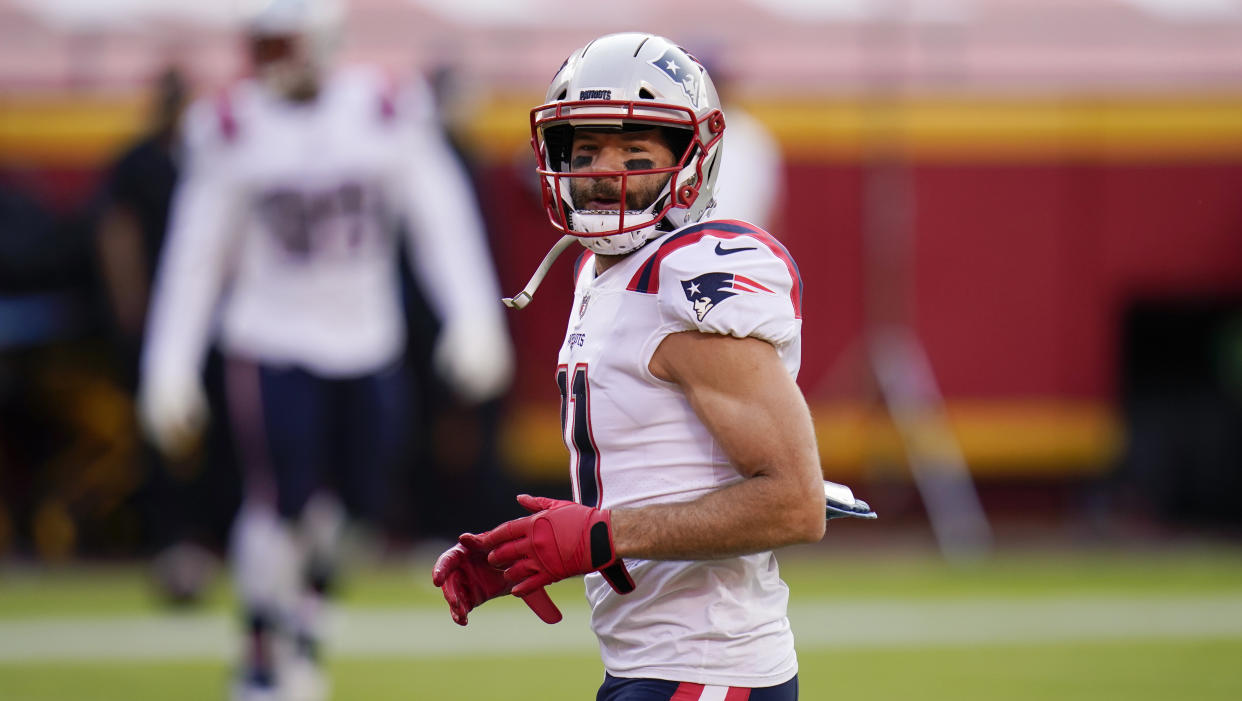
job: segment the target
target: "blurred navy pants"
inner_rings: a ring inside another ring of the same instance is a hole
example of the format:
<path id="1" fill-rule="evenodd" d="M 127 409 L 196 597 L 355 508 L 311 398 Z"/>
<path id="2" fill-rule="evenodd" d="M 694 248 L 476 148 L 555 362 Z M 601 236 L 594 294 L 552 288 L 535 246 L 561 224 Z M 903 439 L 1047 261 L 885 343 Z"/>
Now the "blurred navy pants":
<path id="1" fill-rule="evenodd" d="M 411 424 L 409 390 L 404 364 L 398 362 L 378 373 L 350 378 L 323 378 L 298 367 L 268 365 L 234 357 L 229 359 L 226 379 L 230 417 L 245 475 L 247 497 L 269 500 L 283 518 L 296 519 L 314 493 L 326 489 L 338 495 L 353 516 L 377 524 L 383 518 L 392 471 L 406 450 L 405 436 Z"/>

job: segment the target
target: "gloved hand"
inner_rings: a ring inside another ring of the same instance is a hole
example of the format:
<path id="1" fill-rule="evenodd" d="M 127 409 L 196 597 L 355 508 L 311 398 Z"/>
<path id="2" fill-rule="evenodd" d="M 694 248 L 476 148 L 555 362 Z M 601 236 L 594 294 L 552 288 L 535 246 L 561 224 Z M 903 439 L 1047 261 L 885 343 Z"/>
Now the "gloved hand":
<path id="1" fill-rule="evenodd" d="M 628 594 L 635 586 L 622 560 L 616 554 L 611 531 L 611 512 L 561 500 L 519 494 L 516 500 L 533 514 L 507 522 L 488 532 L 478 535 L 464 534 L 459 541 L 468 547 L 488 551 L 487 561 L 493 566 L 504 570 L 504 579 L 510 584 L 515 595 L 524 596 L 548 584 L 573 576 L 599 571 L 617 593 Z"/>
<path id="2" fill-rule="evenodd" d="M 441 589 L 453 619 L 458 625 L 467 626 L 467 616 L 470 611 L 489 600 L 510 593 L 510 584 L 505 581 L 502 571 L 488 564 L 485 551 L 459 543 L 440 556 L 434 566 L 432 576 L 433 584 Z M 522 599 L 540 619 L 549 624 L 558 623 L 563 616 L 543 588 L 539 587 Z"/>
<path id="3" fill-rule="evenodd" d="M 851 489 L 844 485 L 826 480 L 823 480 L 826 505 L 826 520 L 841 518 L 876 519 L 878 516 L 867 502 L 855 497 Z"/>
<path id="4" fill-rule="evenodd" d="M 504 392 L 511 382 L 513 371 L 513 351 L 511 341 L 502 321 L 498 320 L 450 321 L 441 330 L 433 352 L 433 362 L 437 371 L 465 401 L 475 403 L 494 398 Z"/>
<path id="5" fill-rule="evenodd" d="M 138 412 L 140 424 L 148 437 L 164 455 L 174 460 L 187 457 L 197 446 L 207 422 L 209 412 L 204 392 L 196 377 L 183 379 L 157 378 L 144 379 L 138 394 Z"/>

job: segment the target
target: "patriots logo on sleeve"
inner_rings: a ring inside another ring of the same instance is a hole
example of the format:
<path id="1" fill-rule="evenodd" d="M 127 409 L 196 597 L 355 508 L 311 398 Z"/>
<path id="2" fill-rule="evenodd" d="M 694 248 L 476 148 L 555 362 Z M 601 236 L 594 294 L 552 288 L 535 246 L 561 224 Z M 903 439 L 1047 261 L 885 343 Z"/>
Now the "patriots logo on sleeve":
<path id="1" fill-rule="evenodd" d="M 694 107 L 698 107 L 698 101 L 699 85 L 701 69 L 693 60 L 687 61 L 688 55 L 674 48 L 670 48 L 661 56 L 649 63 L 659 69 L 673 81 L 680 85 Z"/>
<path id="2" fill-rule="evenodd" d="M 700 323 L 708 313 L 723 301 L 737 294 L 752 294 L 761 292 L 774 293 L 771 289 L 749 278 L 732 273 L 714 272 L 701 275 L 691 279 L 681 281 L 682 287 L 688 301 L 692 304 Z"/>

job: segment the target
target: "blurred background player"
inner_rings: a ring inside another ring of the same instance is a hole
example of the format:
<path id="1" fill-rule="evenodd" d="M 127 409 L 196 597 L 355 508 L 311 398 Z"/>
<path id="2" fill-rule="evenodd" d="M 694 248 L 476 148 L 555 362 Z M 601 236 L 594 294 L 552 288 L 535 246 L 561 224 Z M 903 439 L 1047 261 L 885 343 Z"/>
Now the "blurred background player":
<path id="1" fill-rule="evenodd" d="M 122 387 L 132 398 L 137 389 L 139 361 L 150 302 L 150 289 L 166 235 L 168 216 L 181 159 L 181 124 L 190 91 L 184 75 L 177 66 L 167 66 L 153 81 L 146 128 L 112 162 L 96 203 L 95 243 L 100 281 L 106 302 L 106 319 L 113 350 L 116 375 Z M 154 553 L 152 575 L 159 594 L 175 605 L 197 603 L 217 564 L 210 549 L 218 546 L 228 525 L 225 519 L 235 509 L 236 481 L 231 471 L 207 468 L 232 462 L 228 434 L 215 429 L 206 437 L 211 449 L 190 451 L 174 460 L 167 459 L 147 440 L 138 449 L 144 477 L 138 500 L 146 524 L 144 544 Z M 218 353 L 211 352 L 204 363 L 204 388 L 210 407 L 222 407 L 221 367 Z"/>
<path id="2" fill-rule="evenodd" d="M 784 187 L 784 161 L 780 143 L 765 124 L 747 110 L 737 99 L 736 82 L 727 64 L 718 60 L 719 53 L 712 52 L 705 58 L 697 54 L 714 79 L 723 110 L 728 119 L 728 138 L 724 140 L 716 183 L 716 207 L 712 214 L 716 218 L 742 220 L 779 236 L 781 225 L 778 214 L 781 210 Z"/>
<path id="3" fill-rule="evenodd" d="M 186 115 L 186 166 L 172 207 L 168 242 L 160 263 L 141 372 L 140 413 L 145 427 L 166 455 L 177 456 L 194 446 L 207 418 L 199 377 L 204 350 L 217 330 L 224 355 L 228 413 L 245 473 L 245 498 L 232 532 L 232 561 L 248 627 L 243 668 L 235 690 L 240 699 L 313 699 L 327 696 L 327 685 L 317 664 L 323 597 L 331 583 L 345 507 L 363 520 L 375 520 L 383 510 L 389 470 L 402 453 L 409 420 L 396 231 L 405 230 L 418 282 L 442 325 L 432 357 L 435 368 L 466 401 L 483 401 L 504 392 L 512 373 L 512 349 L 500 311 L 497 288 L 474 198 L 437 125 L 434 102 L 424 83 L 399 85 L 382 74 L 358 68 L 329 73 L 327 68 L 343 13 L 335 3 L 306 0 L 275 0 L 250 13 L 245 26 L 255 73 L 218 97 L 196 103 Z"/>
<path id="4" fill-rule="evenodd" d="M 178 169 L 181 121 L 188 97 L 186 81 L 179 70 L 169 67 L 155 81 L 147 129 L 121 153 L 112 166 L 101 198 L 97 238 L 100 262 L 118 346 L 121 352 L 122 377 L 127 385 L 135 385 L 149 301 L 149 289 L 166 233 L 167 218 Z"/>

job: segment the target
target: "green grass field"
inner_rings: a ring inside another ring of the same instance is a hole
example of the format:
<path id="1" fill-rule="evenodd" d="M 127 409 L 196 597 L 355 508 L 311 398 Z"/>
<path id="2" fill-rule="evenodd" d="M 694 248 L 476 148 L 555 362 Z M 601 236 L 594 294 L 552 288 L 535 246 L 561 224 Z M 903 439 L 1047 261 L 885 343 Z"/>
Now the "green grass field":
<path id="1" fill-rule="evenodd" d="M 781 566 L 792 592 L 791 619 L 798 637 L 802 699 L 1023 699 L 1093 700 L 1242 699 L 1242 551 L 1218 548 L 1134 553 L 1087 551 L 1006 554 L 969 567 L 952 567 L 925 555 L 876 554 L 864 557 L 816 547 L 784 553 Z M 557 584 L 552 594 L 568 615 L 562 632 L 539 623 L 512 600 L 493 602 L 473 614 L 470 628 L 453 627 L 428 579 L 429 562 L 416 561 L 407 567 L 388 566 L 357 573 L 344 595 L 343 607 L 349 612 L 394 612 L 391 627 L 372 631 L 393 645 L 415 640 L 414 648 L 378 648 L 369 654 L 365 644 L 333 655 L 331 666 L 337 699 L 592 700 L 603 671 L 586 627 L 579 582 Z M 56 634 L 68 650 L 81 639 L 108 635 L 109 620 L 156 621 L 190 619 L 217 622 L 231 620 L 232 601 L 223 577 L 200 611 L 170 615 L 152 601 L 139 567 L 135 566 L 39 571 L 0 570 L 0 698 L 6 701 L 151 700 L 224 700 L 230 670 L 227 650 L 185 655 L 127 657 L 126 649 L 160 648 L 160 642 L 119 636 L 97 660 L 89 652 L 59 655 Z M 421 629 L 400 627 L 407 620 L 426 621 Z M 514 621 L 508 628 L 487 627 L 500 619 Z M 26 654 L 36 644 L 51 652 Z M 541 647 L 554 633 L 564 638 Z"/>

